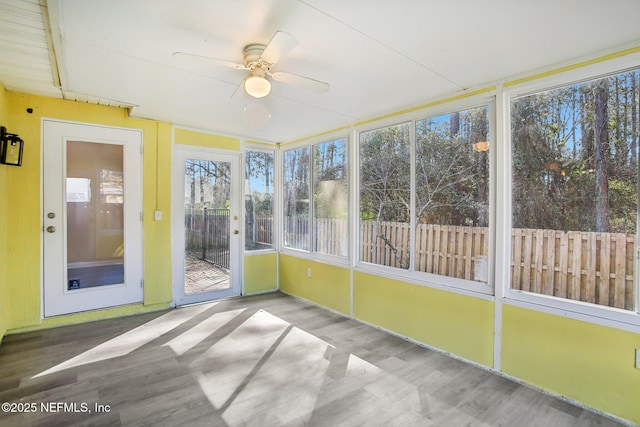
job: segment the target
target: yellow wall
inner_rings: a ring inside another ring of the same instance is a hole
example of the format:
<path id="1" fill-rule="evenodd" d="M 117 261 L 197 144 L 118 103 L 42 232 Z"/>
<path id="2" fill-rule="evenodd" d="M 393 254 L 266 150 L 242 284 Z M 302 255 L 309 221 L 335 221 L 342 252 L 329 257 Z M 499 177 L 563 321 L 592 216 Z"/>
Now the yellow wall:
<path id="1" fill-rule="evenodd" d="M 459 356 L 491 368 L 493 361 L 494 305 L 492 301 L 457 294 L 359 272 L 354 272 L 354 317 Z"/>
<path id="2" fill-rule="evenodd" d="M 279 262 L 280 276 L 280 290 L 287 293 L 297 296 L 346 315 L 350 314 L 350 274 L 349 269 L 316 262 L 291 256 L 281 254 Z M 311 268 L 311 277 L 307 277 L 307 268 Z"/>
<path id="3" fill-rule="evenodd" d="M 250 255 L 244 257 L 244 291 L 245 295 L 277 290 L 278 285 L 277 280 L 277 253 L 273 253 Z"/>
<path id="4" fill-rule="evenodd" d="M 10 308 L 7 269 L 8 265 L 7 258 L 7 246 L 10 238 L 16 238 L 13 234 L 9 235 L 7 227 L 7 219 L 9 215 L 9 208 L 7 195 L 8 181 L 8 166 L 0 165 L 0 339 L 2 338 L 9 327 L 9 322 L 11 316 L 9 312 Z M 6 126 L 9 132 L 13 131 L 8 125 L 8 106 L 7 93 L 0 83 L 0 126 Z"/>
<path id="5" fill-rule="evenodd" d="M 216 148 L 236 151 L 240 151 L 240 140 L 236 138 L 192 131 L 187 129 L 175 128 L 175 144 L 188 145 L 210 148 Z"/>
<path id="6" fill-rule="evenodd" d="M 635 349 L 640 347 L 640 335 L 624 331 L 512 306 L 504 305 L 503 309 L 502 344 L 501 363 L 503 372 L 560 395 L 582 402 L 587 405 L 640 424 L 640 369 L 635 368 Z"/>
<path id="7" fill-rule="evenodd" d="M 6 172 L 6 197 L 9 202 L 6 229 L 11 231 L 4 248 L 0 246 L 0 256 L 6 263 L 6 283 L 10 284 L 3 297 L 3 301 L 12 301 L 6 325 L 7 330 L 18 330 L 87 320 L 93 316 L 115 316 L 132 312 L 167 307 L 172 298 L 171 282 L 170 219 L 170 174 L 158 172 L 158 166 L 162 172 L 170 169 L 171 137 L 171 125 L 145 120 L 127 118 L 127 110 L 16 93 L 6 92 L 8 122 L 12 133 L 18 133 L 25 142 L 23 166 Z M 40 270 L 40 227 L 41 206 L 40 193 L 41 121 L 42 117 L 139 129 L 144 131 L 144 144 L 143 207 L 146 214 L 143 223 L 145 280 L 144 305 L 99 311 L 88 314 L 76 314 L 40 322 L 41 307 Z M 153 212 L 156 208 L 164 212 L 162 221 L 153 221 Z M 32 114 L 27 112 L 27 108 L 33 108 Z"/>
<path id="8" fill-rule="evenodd" d="M 0 123 L 25 140 L 24 166 L 17 168 L 0 165 L 0 337 L 8 330 L 19 330 L 128 314 L 167 307 L 172 298 L 171 281 L 171 175 L 171 154 L 172 126 L 166 123 L 128 118 L 125 110 L 7 92 L 0 85 Z M 143 129 L 145 141 L 144 164 L 144 211 L 145 287 L 144 304 L 57 317 L 40 323 L 40 117 L 46 117 Z M 640 347 L 640 335 L 507 305 L 502 309 L 501 368 L 505 373 L 554 393 L 573 399 L 600 410 L 640 424 L 640 369 L 634 368 L 634 350 Z M 494 302 L 434 289 L 361 272 L 353 271 L 353 316 L 357 318 L 488 367 L 493 366 L 494 322 Z M 275 289 L 278 263 L 280 287 L 283 291 L 344 314 L 350 314 L 350 269 L 282 254 L 262 254 L 245 257 L 245 293 L 255 293 Z M 175 129 L 175 143 L 239 151 L 240 139 Z M 163 221 L 153 221 L 153 210 L 163 210 Z M 26 108 L 33 108 L 33 114 L 26 113 Z M 311 278 L 307 277 L 307 268 L 311 268 Z"/>

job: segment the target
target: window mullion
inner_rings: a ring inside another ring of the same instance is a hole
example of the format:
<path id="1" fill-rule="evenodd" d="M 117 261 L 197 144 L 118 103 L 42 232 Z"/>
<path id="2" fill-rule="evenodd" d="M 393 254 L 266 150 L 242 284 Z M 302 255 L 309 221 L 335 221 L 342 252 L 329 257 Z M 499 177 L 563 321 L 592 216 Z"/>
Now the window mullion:
<path id="1" fill-rule="evenodd" d="M 309 156 L 309 177 L 308 184 L 309 186 L 308 190 L 309 198 L 309 223 L 308 227 L 309 233 L 308 237 L 309 253 L 316 253 L 316 240 L 315 230 L 316 226 L 315 203 L 315 169 L 316 145 L 310 145 L 309 148 L 310 151 Z"/>
<path id="2" fill-rule="evenodd" d="M 416 121 L 412 120 L 410 124 L 409 134 L 410 152 L 410 222 L 409 255 L 409 271 L 411 272 L 415 271 L 415 266 L 416 258 L 415 254 L 416 248 L 416 227 L 417 223 L 416 210 L 416 133 L 415 129 L 416 125 Z"/>

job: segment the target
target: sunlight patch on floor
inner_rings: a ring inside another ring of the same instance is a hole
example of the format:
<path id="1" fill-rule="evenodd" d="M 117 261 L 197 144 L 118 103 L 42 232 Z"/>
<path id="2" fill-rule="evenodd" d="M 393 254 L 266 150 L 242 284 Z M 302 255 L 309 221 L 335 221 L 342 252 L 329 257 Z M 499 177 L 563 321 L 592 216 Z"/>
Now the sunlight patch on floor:
<path id="1" fill-rule="evenodd" d="M 361 399 L 355 398 L 353 400 L 355 407 L 352 412 L 376 413 L 374 418 L 380 420 L 381 424 L 410 425 L 421 422 L 423 423 L 421 415 L 422 410 L 421 406 L 420 395 L 416 386 L 370 363 L 355 355 L 350 354 L 345 376 L 343 381 L 353 384 L 357 384 L 361 386 L 354 392 L 362 395 Z M 356 407 L 361 404 L 361 409 Z"/>
<path id="2" fill-rule="evenodd" d="M 261 425 L 307 425 L 315 406 L 330 362 L 324 356 L 330 344 L 296 327 L 292 327 L 260 369 L 223 413 L 223 417 L 229 425 L 244 425 L 252 420 L 248 414 L 256 410 L 263 415 L 261 419 Z"/>
<path id="3" fill-rule="evenodd" d="M 247 378 L 270 348 L 289 327 L 289 323 L 264 311 L 260 310 L 232 332 L 217 342 L 190 365 L 191 369 L 198 369 L 202 372 L 198 378 L 201 388 L 215 409 L 220 409 L 225 405 Z"/>
<path id="4" fill-rule="evenodd" d="M 245 308 L 215 313 L 190 329 L 165 344 L 165 346 L 169 346 L 178 356 L 182 355 L 190 350 L 205 339 L 245 310 Z"/>
<path id="5" fill-rule="evenodd" d="M 160 337 L 176 327 L 212 307 L 212 304 L 201 304 L 173 310 L 136 328 L 92 348 L 70 359 L 40 373 L 31 378 L 35 378 L 72 368 L 88 364 L 119 357 L 126 355 L 148 343 Z"/>

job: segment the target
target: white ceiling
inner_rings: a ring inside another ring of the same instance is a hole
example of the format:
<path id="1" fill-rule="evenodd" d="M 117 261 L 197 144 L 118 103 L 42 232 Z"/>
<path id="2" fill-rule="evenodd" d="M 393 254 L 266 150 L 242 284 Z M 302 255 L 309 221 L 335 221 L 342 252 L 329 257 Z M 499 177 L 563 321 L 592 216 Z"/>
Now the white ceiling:
<path id="1" fill-rule="evenodd" d="M 513 77 L 607 52 L 640 45 L 640 0 L 384 0 L 47 0 L 0 0 L 0 81 L 8 90 L 131 107 L 131 115 L 213 132 L 272 142 L 290 141 L 337 128 Z M 266 44 L 278 30 L 293 34 L 300 43 L 274 66 L 272 71 L 287 71 L 330 83 L 329 92 L 317 93 L 274 81 L 271 95 L 263 101 L 271 112 L 271 120 L 263 127 L 242 111 L 253 101 L 241 91 L 231 97 L 247 73 L 208 63 L 175 58 L 172 52 L 185 51 L 241 63 L 243 46 L 253 43 Z M 56 49 L 48 70 L 44 64 L 53 45 Z M 44 26 L 37 28 L 38 12 L 43 12 Z"/>

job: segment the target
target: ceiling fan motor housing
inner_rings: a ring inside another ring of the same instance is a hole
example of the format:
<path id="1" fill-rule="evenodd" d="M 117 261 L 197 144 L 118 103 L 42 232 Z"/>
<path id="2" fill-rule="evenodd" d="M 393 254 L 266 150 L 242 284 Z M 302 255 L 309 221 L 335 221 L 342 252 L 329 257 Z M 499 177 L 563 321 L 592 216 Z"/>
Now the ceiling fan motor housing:
<path id="1" fill-rule="evenodd" d="M 249 44 L 244 49 L 244 59 L 245 63 L 248 68 L 252 69 L 258 66 L 262 68 L 267 68 L 273 64 L 268 64 L 261 60 L 260 57 L 264 51 L 267 45 L 259 44 Z"/>

